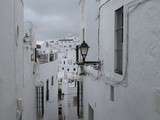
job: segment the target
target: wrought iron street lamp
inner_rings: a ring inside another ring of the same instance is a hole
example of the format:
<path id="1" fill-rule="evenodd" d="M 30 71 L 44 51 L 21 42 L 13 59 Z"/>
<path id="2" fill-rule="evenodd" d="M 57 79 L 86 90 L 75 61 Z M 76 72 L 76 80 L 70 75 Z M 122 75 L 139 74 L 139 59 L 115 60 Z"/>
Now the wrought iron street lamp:
<path id="1" fill-rule="evenodd" d="M 83 42 L 80 46 L 79 48 L 82 56 L 83 62 L 85 62 L 86 57 L 88 53 L 89 48 L 88 44 L 84 41 Z"/>
<path id="2" fill-rule="evenodd" d="M 90 48 L 88 44 L 84 41 L 83 41 L 81 45 L 77 46 L 76 47 L 76 61 L 78 65 L 94 65 L 98 66 L 98 69 L 100 67 L 101 63 L 101 61 L 86 61 L 86 56 L 87 58 L 89 48 Z M 79 61 L 79 51 L 80 49 L 80 53 L 82 57 L 82 62 Z"/>

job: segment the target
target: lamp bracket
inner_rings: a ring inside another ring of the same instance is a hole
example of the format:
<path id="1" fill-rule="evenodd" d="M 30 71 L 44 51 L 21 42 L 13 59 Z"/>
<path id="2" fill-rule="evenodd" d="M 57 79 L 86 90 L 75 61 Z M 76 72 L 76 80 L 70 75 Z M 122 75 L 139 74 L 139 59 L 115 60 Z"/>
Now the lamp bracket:
<path id="1" fill-rule="evenodd" d="M 84 66 L 91 66 L 89 65 L 95 66 L 93 67 L 97 70 L 101 69 L 101 66 L 102 62 L 100 61 L 86 61 L 82 62 L 78 62 L 77 65 L 84 65 L 82 66 L 86 65 Z"/>

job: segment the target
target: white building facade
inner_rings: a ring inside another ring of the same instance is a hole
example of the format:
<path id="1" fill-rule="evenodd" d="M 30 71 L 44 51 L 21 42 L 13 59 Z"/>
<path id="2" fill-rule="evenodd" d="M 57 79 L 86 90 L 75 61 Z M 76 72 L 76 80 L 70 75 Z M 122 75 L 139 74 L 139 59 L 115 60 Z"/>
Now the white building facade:
<path id="1" fill-rule="evenodd" d="M 0 104 L 0 119 L 3 120 L 45 120 L 58 119 L 57 107 L 56 106 L 58 101 L 57 98 L 57 93 L 56 83 L 58 85 L 58 81 L 56 81 L 57 69 L 58 71 L 57 65 L 55 51 L 51 52 L 51 58 L 48 63 L 42 65 L 37 62 L 36 49 L 36 42 L 34 38 L 34 32 L 33 25 L 29 22 L 25 23 L 24 27 L 23 10 L 23 0 L 2 0 L 0 6 L 0 13 L 1 19 L 0 26 L 1 24 L 0 33 L 0 37 L 1 41 L 0 48 L 0 56 L 1 54 L 0 63 Z M 55 101 L 52 103 L 53 109 L 51 114 L 47 111 L 50 107 L 47 107 L 47 103 L 44 99 L 47 92 L 46 87 L 44 87 L 43 92 L 43 98 L 41 93 L 42 91 L 42 87 L 43 81 L 45 86 L 46 86 L 45 80 L 49 79 L 48 88 L 51 91 L 49 95 L 50 97 L 49 101 Z M 44 116 L 40 118 L 39 115 L 43 113 Z M 42 106 L 38 105 L 44 105 L 42 111 Z M 37 85 L 39 88 L 41 89 L 37 89 Z M 52 58 L 54 54 L 54 59 Z M 42 80 L 42 85 L 41 83 Z"/>
<path id="2" fill-rule="evenodd" d="M 77 114 L 77 83 L 78 77 L 77 79 L 78 73 L 78 67 L 76 63 L 76 51 L 75 49 L 79 42 L 78 38 L 74 37 L 71 37 L 63 39 L 58 39 L 58 46 L 59 50 L 58 55 L 58 59 L 59 63 L 58 70 L 59 90 L 59 120 L 64 120 L 62 119 L 69 120 L 76 120 L 78 119 Z"/>
<path id="3" fill-rule="evenodd" d="M 22 101 L 20 100 L 23 96 L 22 92 L 23 82 L 22 84 L 23 75 L 23 59 L 22 55 L 23 35 L 23 1 L 17 0 L 2 0 L 0 6 L 0 14 L 1 18 L 0 27 L 1 25 L 0 32 L 0 37 L 1 41 L 0 48 L 0 56 L 1 54 L 0 63 L 0 91 L 0 115 L 1 119 L 6 120 L 15 120 L 19 117 L 18 106 L 16 105 L 18 101 Z M 16 73 L 19 72 L 19 74 Z M 19 111 L 21 111 L 20 108 Z M 17 117 L 16 115 L 17 112 Z"/>
<path id="4" fill-rule="evenodd" d="M 70 38 L 60 39 L 58 40 L 59 54 L 58 53 L 59 59 L 59 73 L 63 75 L 62 77 L 68 79 L 74 79 L 74 75 L 77 73 L 77 69 L 78 65 L 77 67 L 75 59 L 76 57 L 76 50 L 75 52 L 76 45 L 80 44 L 77 42 L 79 42 L 78 39 L 73 37 L 74 38 Z"/>
<path id="5" fill-rule="evenodd" d="M 160 31 L 159 25 L 160 23 L 160 16 L 159 14 L 160 10 L 159 6 L 160 2 L 159 0 L 98 0 L 100 1 L 92 0 L 81 0 L 82 24 L 82 29 L 85 29 L 85 41 L 89 44 L 90 48 L 88 55 L 86 60 L 100 60 L 102 63 L 100 70 L 95 70 L 91 67 L 87 67 L 85 71 L 89 74 L 83 78 L 83 88 L 84 116 L 83 114 L 84 120 L 160 120 L 160 108 L 159 104 L 160 102 L 159 95 L 160 84 L 159 80 L 160 76 L 159 69 L 160 64 L 159 63 L 160 58 L 159 53 L 160 49 L 159 45 L 159 35 L 158 31 Z"/>
<path id="6" fill-rule="evenodd" d="M 59 77 L 58 78 L 61 82 L 62 80 L 62 89 L 63 93 L 68 93 L 67 90 L 69 84 L 71 88 L 72 87 L 75 87 L 77 78 L 78 68 L 77 64 L 76 63 L 76 53 L 75 49 L 77 44 L 78 46 L 79 42 L 76 37 L 75 39 L 73 36 L 73 38 L 69 38 L 63 39 L 58 40 L 58 48 L 59 46 L 58 59 L 59 63 L 58 67 L 58 71 Z"/>
<path id="7" fill-rule="evenodd" d="M 36 41 L 34 37 L 34 27 L 32 23 L 30 22 L 25 22 L 24 25 L 24 30 L 23 47 L 23 66 L 23 70 L 22 68 L 23 74 L 23 80 L 22 78 L 23 84 L 23 100 L 22 98 L 23 104 L 23 112 L 22 119 L 27 120 L 27 119 L 36 120 L 37 114 L 36 92 L 35 88 L 36 78 L 34 70 L 35 72 L 35 46 Z"/>
<path id="8" fill-rule="evenodd" d="M 36 73 L 35 71 L 36 77 L 36 84 L 37 92 L 39 95 L 40 99 L 37 99 L 38 103 L 39 103 L 38 114 L 38 120 L 40 119 L 47 120 L 58 120 L 58 75 L 58 54 L 56 49 L 52 49 L 47 41 L 36 42 L 36 54 L 37 58 Z"/>

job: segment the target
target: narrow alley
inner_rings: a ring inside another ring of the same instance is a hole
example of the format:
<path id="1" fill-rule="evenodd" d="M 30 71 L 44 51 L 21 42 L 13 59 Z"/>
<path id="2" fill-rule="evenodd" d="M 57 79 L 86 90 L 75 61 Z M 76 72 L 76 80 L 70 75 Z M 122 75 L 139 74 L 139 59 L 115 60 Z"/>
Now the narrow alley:
<path id="1" fill-rule="evenodd" d="M 0 120 L 160 120 L 160 29 L 160 0 L 1 0 L 0 9 L 0 57 Z"/>

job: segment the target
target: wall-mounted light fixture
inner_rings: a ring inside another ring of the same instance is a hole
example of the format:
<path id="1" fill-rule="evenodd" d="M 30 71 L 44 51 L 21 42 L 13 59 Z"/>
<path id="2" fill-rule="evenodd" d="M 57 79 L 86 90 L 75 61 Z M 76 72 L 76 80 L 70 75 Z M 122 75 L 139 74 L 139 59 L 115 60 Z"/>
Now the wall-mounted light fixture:
<path id="1" fill-rule="evenodd" d="M 79 47 L 82 58 L 83 62 L 85 62 L 86 57 L 88 53 L 89 47 L 88 45 L 84 40 L 81 45 Z"/>
<path id="2" fill-rule="evenodd" d="M 81 45 L 77 45 L 76 48 L 76 61 L 77 65 L 81 65 L 82 66 L 87 65 L 85 66 L 91 65 L 98 66 L 99 69 L 101 65 L 101 61 L 86 61 L 86 56 L 87 58 L 89 48 L 90 48 L 88 44 L 85 42 L 84 37 L 83 38 L 83 43 L 82 41 Z M 79 61 L 79 52 L 81 54 L 82 60 L 83 61 Z M 84 35 L 84 29 L 83 31 L 83 37 Z"/>

